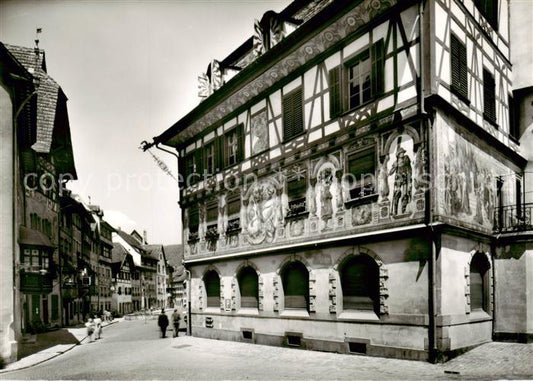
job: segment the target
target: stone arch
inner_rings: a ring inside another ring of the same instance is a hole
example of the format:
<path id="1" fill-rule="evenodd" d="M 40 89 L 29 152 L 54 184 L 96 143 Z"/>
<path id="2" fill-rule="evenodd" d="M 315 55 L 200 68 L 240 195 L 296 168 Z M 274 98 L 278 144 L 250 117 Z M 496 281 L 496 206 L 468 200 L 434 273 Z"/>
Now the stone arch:
<path id="1" fill-rule="evenodd" d="M 482 256 L 487 262 L 489 266 L 487 278 L 488 283 L 486 287 L 488 292 L 487 299 L 488 297 L 487 312 L 490 316 L 493 316 L 494 306 L 494 294 L 493 290 L 494 280 L 494 270 L 492 258 L 486 247 L 484 245 L 480 245 L 477 249 L 474 249 L 469 252 L 469 257 L 466 264 L 464 271 L 465 281 L 465 298 L 466 302 L 465 307 L 465 313 L 470 315 L 471 311 L 471 294 L 470 296 L 471 289 L 470 285 L 471 280 L 470 277 L 470 273 L 472 261 L 476 255 Z"/>
<path id="2" fill-rule="evenodd" d="M 238 276 L 241 271 L 246 267 L 250 267 L 256 271 L 258 279 L 258 309 L 263 311 L 264 305 L 264 301 L 263 282 L 262 275 L 257 265 L 253 262 L 247 259 L 240 263 L 237 267 L 234 273 L 232 278 L 231 289 L 231 298 L 232 310 L 236 310 L 239 300 L 237 290 L 238 286 Z"/>
<path id="3" fill-rule="evenodd" d="M 378 254 L 368 248 L 359 246 L 355 248 L 355 246 L 350 249 L 346 250 L 339 258 L 331 269 L 329 277 L 329 307 L 330 313 L 335 313 L 338 309 L 338 297 L 339 289 L 342 298 L 342 287 L 340 287 L 340 277 L 339 270 L 342 266 L 342 265 L 355 256 L 365 255 L 373 259 L 377 263 L 379 274 L 379 314 L 384 315 L 388 314 L 388 269 Z"/>
<path id="4" fill-rule="evenodd" d="M 420 135 L 416 129 L 408 125 L 407 125 L 400 131 L 394 131 L 387 139 L 383 148 L 383 152 L 380 153 L 380 156 L 382 156 L 390 153 L 391 146 L 396 139 L 400 136 L 406 134 L 410 136 L 413 140 L 414 147 L 421 143 L 421 139 Z"/>
<path id="5" fill-rule="evenodd" d="M 335 169 L 336 170 L 342 170 L 343 167 L 339 159 L 334 155 L 328 154 L 330 155 L 323 156 L 316 162 L 311 172 L 311 176 L 309 176 L 313 179 L 317 179 L 318 173 L 322 166 L 327 163 L 331 163 Z"/>
<path id="6" fill-rule="evenodd" d="M 280 264 L 273 279 L 274 293 L 274 311 L 279 311 L 280 307 L 281 294 L 280 285 L 282 283 L 281 278 L 281 272 L 285 266 L 292 262 L 296 262 L 297 261 L 303 264 L 309 273 L 309 312 L 316 312 L 316 276 L 309 262 L 304 258 L 300 256 L 295 254 L 291 254 L 286 257 Z"/>
<path id="7" fill-rule="evenodd" d="M 220 295 L 220 308 L 223 309 L 224 307 L 224 296 L 223 292 L 224 288 L 223 283 L 223 279 L 220 270 L 214 265 L 210 265 L 203 271 L 199 288 L 200 304 L 200 310 L 204 309 L 204 303 L 203 299 L 205 294 L 205 299 L 207 304 L 207 290 L 204 279 L 207 273 L 213 271 L 218 274 L 219 279 Z"/>

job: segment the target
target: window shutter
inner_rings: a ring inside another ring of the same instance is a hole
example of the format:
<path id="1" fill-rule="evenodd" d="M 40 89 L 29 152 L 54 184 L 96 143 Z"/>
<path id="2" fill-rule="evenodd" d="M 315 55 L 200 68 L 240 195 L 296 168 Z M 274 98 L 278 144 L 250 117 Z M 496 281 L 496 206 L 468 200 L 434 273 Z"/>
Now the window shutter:
<path id="1" fill-rule="evenodd" d="M 195 172 L 201 176 L 203 175 L 204 169 L 203 158 L 204 154 L 204 150 L 200 148 L 195 151 Z"/>
<path id="2" fill-rule="evenodd" d="M 215 173 L 219 171 L 223 168 L 224 168 L 224 136 L 220 136 L 215 139 L 214 146 L 214 151 L 215 149 L 214 156 L 214 171 Z"/>
<path id="3" fill-rule="evenodd" d="M 468 98 L 467 66 L 467 57 L 466 46 L 455 36 L 451 34 L 451 86 L 454 91 L 464 98 Z"/>
<path id="4" fill-rule="evenodd" d="M 484 97 L 484 115 L 489 121 L 494 122 L 496 121 L 495 91 L 495 81 L 493 76 L 488 70 L 484 69 L 483 72 Z"/>
<path id="5" fill-rule="evenodd" d="M 376 96 L 383 93 L 384 89 L 384 45 L 383 38 L 372 45 L 372 58 L 371 56 L 373 69 L 372 72 L 372 96 Z"/>
<path id="6" fill-rule="evenodd" d="M 334 118 L 342 113 L 341 85 L 341 66 L 334 68 L 329 71 L 329 88 L 330 110 L 330 118 Z"/>
<path id="7" fill-rule="evenodd" d="M 303 93 L 301 87 L 283 98 L 283 118 L 284 136 L 284 140 L 290 139 L 303 131 Z"/>
<path id="8" fill-rule="evenodd" d="M 293 128 L 292 101 L 293 101 L 291 96 L 285 96 L 283 99 L 283 119 L 284 139 L 286 140 L 290 139 L 293 135 Z"/>
<path id="9" fill-rule="evenodd" d="M 303 92 L 301 87 L 293 93 L 293 97 L 294 127 L 294 136 L 298 134 L 303 131 Z"/>
<path id="10" fill-rule="evenodd" d="M 241 162 L 244 158 L 244 141 L 243 124 L 239 124 L 236 128 L 237 142 L 237 162 Z"/>

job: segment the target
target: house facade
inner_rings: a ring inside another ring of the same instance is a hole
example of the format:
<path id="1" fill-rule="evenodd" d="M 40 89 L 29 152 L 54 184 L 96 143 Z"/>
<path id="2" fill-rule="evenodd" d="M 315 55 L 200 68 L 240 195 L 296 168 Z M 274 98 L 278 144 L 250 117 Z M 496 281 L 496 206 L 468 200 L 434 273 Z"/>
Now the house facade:
<path id="1" fill-rule="evenodd" d="M 524 211 L 524 179 L 529 147 L 522 147 L 514 113 L 507 1 L 438 0 L 401 2 L 392 0 L 323 1 L 306 4 L 296 1 L 279 13 L 268 11 L 254 26 L 255 34 L 223 60 L 213 60 L 200 79 L 201 104 L 146 146 L 162 144 L 176 148 L 180 166 L 180 203 L 183 213 L 184 264 L 191 272 L 192 333 L 198 336 L 338 352 L 437 360 L 496 338 L 502 328 L 507 336 L 531 338 L 532 305 L 530 285 L 531 241 L 531 220 Z M 519 303 L 520 319 L 511 317 L 510 306 Z M 509 265 L 521 276 L 508 277 Z M 517 219 L 523 223 L 517 238 Z"/>

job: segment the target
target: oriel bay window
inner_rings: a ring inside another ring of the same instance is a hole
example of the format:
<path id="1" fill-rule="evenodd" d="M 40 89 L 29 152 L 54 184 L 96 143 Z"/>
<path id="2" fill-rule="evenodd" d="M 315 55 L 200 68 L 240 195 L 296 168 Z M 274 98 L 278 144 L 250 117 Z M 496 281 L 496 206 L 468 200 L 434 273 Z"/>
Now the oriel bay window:
<path id="1" fill-rule="evenodd" d="M 309 274 L 307 269 L 300 261 L 293 261 L 284 266 L 281 273 L 284 295 L 284 309 L 304 309 L 308 310 L 309 296 Z"/>
<path id="2" fill-rule="evenodd" d="M 50 254 L 49 250 L 39 247 L 25 246 L 21 251 L 21 265 L 23 269 L 27 272 L 48 272 L 50 263 Z"/>
<path id="3" fill-rule="evenodd" d="M 207 296 L 207 307 L 211 307 L 220 308 L 220 279 L 218 273 L 214 270 L 210 270 L 205 274 L 203 278 Z"/>
<path id="4" fill-rule="evenodd" d="M 376 194 L 376 178 L 375 174 L 376 168 L 375 147 L 370 147 L 363 150 L 352 153 L 348 155 L 346 166 L 347 166 L 347 177 L 349 189 L 349 195 L 351 200 L 367 196 Z"/>
<path id="5" fill-rule="evenodd" d="M 338 116 L 346 111 L 354 109 L 368 102 L 382 94 L 384 89 L 384 45 L 383 40 L 379 40 L 356 56 L 348 60 L 344 64 L 329 70 L 330 110 L 330 118 Z"/>
<path id="6" fill-rule="evenodd" d="M 239 286 L 241 303 L 241 308 L 258 308 L 258 276 L 256 271 L 252 267 L 248 266 L 242 269 L 239 273 L 237 277 Z"/>

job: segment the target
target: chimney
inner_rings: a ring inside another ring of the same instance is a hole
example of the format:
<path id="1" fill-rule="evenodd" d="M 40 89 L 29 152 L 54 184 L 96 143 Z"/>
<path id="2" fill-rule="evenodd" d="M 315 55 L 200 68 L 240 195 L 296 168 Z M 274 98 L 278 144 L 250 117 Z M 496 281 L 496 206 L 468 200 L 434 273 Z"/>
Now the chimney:
<path id="1" fill-rule="evenodd" d="M 148 244 L 147 239 L 147 231 L 145 230 L 143 230 L 143 244 L 146 244 L 144 245 Z"/>

